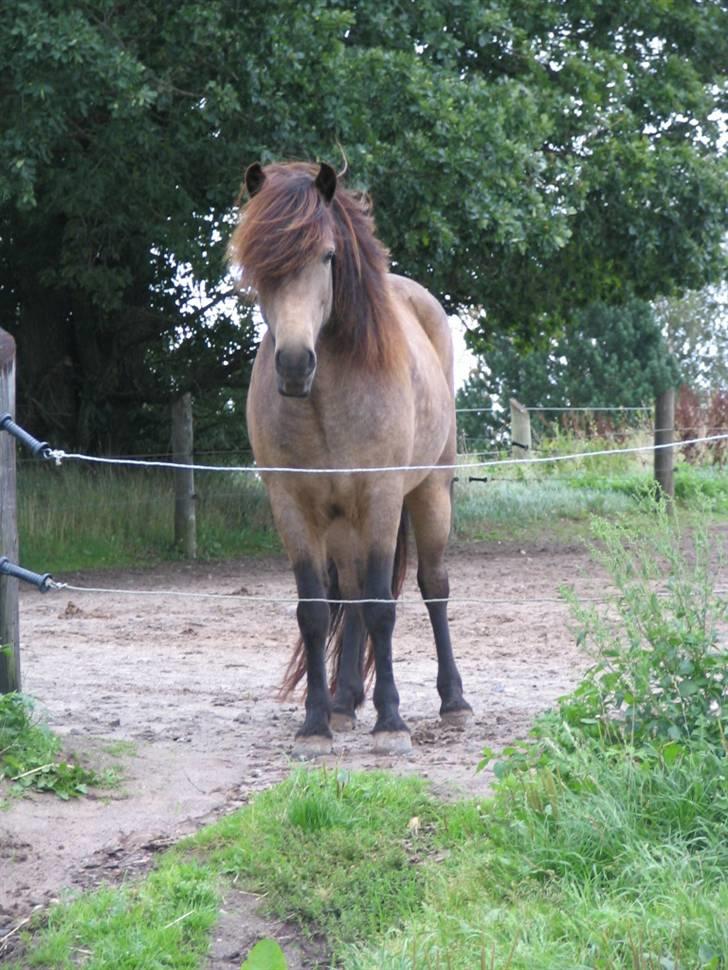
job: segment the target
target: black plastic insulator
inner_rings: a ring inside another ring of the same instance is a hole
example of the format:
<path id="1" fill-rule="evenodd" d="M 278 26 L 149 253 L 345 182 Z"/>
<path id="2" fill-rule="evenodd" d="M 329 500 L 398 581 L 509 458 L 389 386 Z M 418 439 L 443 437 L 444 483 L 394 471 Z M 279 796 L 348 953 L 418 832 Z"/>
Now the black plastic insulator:
<path id="1" fill-rule="evenodd" d="M 12 435 L 33 452 L 34 457 L 38 457 L 49 458 L 51 450 L 48 442 L 40 441 L 16 424 L 8 412 L 0 416 L 0 429 L 4 430 Z"/>
<path id="2" fill-rule="evenodd" d="M 0 574 L 7 575 L 31 584 L 37 587 L 40 592 L 48 592 L 51 587 L 52 577 L 50 573 L 40 574 L 31 571 L 11 562 L 8 557 L 0 557 Z"/>

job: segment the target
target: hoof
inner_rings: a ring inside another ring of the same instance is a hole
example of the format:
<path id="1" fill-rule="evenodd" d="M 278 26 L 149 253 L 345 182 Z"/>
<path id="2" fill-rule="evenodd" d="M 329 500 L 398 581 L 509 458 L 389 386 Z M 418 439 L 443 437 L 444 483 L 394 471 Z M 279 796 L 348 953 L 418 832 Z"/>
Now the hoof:
<path id="1" fill-rule="evenodd" d="M 373 734 L 374 744 L 374 752 L 388 754 L 402 754 L 410 752 L 412 748 L 412 743 L 410 734 L 406 731 L 381 731 Z"/>
<path id="2" fill-rule="evenodd" d="M 333 711 L 330 717 L 330 726 L 333 731 L 340 732 L 345 732 L 353 730 L 356 724 L 356 719 L 354 715 Z"/>
<path id="3" fill-rule="evenodd" d="M 440 717 L 442 724 L 463 728 L 473 720 L 473 711 L 468 707 L 441 713 Z"/>
<path id="4" fill-rule="evenodd" d="M 308 759 L 326 755 L 332 752 L 333 744 L 331 738 L 321 735 L 302 735 L 296 737 L 293 748 L 292 757 L 300 759 Z"/>

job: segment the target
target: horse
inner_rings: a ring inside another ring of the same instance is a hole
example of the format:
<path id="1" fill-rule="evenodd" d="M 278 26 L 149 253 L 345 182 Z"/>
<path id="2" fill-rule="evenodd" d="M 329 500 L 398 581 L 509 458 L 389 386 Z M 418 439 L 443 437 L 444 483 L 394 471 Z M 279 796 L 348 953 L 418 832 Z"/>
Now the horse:
<path id="1" fill-rule="evenodd" d="M 229 241 L 228 258 L 239 288 L 256 299 L 266 327 L 254 361 L 247 400 L 247 424 L 254 457 L 269 497 L 274 521 L 292 565 L 298 594 L 297 618 L 301 635 L 282 687 L 284 696 L 306 677 L 305 718 L 295 737 L 293 756 L 310 757 L 332 751 L 332 731 L 350 730 L 365 696 L 365 679 L 373 666 L 376 722 L 372 731 L 374 751 L 399 754 L 412 747 L 409 729 L 401 716 L 392 663 L 392 636 L 406 559 L 407 519 L 411 520 L 418 556 L 417 582 L 428 609 L 436 647 L 441 719 L 460 724 L 472 715 L 453 655 L 447 613 L 449 586 L 444 554 L 451 527 L 451 502 L 456 440 L 452 344 L 447 317 L 440 303 L 421 285 L 389 272 L 389 252 L 376 236 L 368 196 L 344 188 L 335 170 L 327 163 L 254 163 L 247 168 L 239 200 L 239 219 Z M 327 648 L 334 656 L 332 682 L 327 681 Z M 326 469 L 324 475 L 274 469 Z"/>

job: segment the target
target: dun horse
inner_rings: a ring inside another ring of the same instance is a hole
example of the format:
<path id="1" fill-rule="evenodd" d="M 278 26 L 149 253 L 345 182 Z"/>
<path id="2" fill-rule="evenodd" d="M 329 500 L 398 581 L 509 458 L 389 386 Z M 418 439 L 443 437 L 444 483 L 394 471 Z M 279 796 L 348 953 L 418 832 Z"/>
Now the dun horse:
<path id="1" fill-rule="evenodd" d="M 451 523 L 452 470 L 407 470 L 409 466 L 452 465 L 455 452 L 452 344 L 446 315 L 437 301 L 419 284 L 388 273 L 388 252 L 376 237 L 365 199 L 338 186 L 336 172 L 327 164 L 254 164 L 244 174 L 248 198 L 230 242 L 229 257 L 244 289 L 255 292 L 267 329 L 254 362 L 247 407 L 249 435 L 258 466 L 343 470 L 325 474 L 263 473 L 275 522 L 293 566 L 299 599 L 297 614 L 301 638 L 282 689 L 289 691 L 306 675 L 305 720 L 296 737 L 294 753 L 304 755 L 330 752 L 332 732 L 352 728 L 370 665 L 374 665 L 375 750 L 400 753 L 411 746 L 409 730 L 401 717 L 391 658 L 395 603 L 403 580 L 407 514 L 412 523 L 417 548 L 419 586 L 428 608 L 436 645 L 441 718 L 462 721 L 471 713 L 453 656 L 447 617 L 448 578 L 443 558 Z M 327 644 L 335 655 L 331 688 L 326 670 Z M 347 473 L 344 469 L 393 467 L 401 470 Z M 372 601 L 341 606 L 327 605 L 327 599 Z"/>

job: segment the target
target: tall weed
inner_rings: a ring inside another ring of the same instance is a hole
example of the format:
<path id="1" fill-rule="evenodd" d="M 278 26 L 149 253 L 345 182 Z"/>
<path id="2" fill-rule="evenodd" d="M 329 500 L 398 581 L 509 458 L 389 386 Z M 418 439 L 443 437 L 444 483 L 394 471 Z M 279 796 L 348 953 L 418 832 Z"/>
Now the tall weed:
<path id="1" fill-rule="evenodd" d="M 570 702 L 562 704 L 562 713 L 574 712 L 582 729 L 591 724 L 594 732 L 620 738 L 636 746 L 647 743 L 672 744 L 671 750 L 677 753 L 676 745 L 689 741 L 702 741 L 715 750 L 724 750 L 728 731 L 728 650 L 720 638 L 728 613 L 728 600 L 715 590 L 715 574 L 725 557 L 699 519 L 687 533 L 681 529 L 679 517 L 670 515 L 664 503 L 653 499 L 654 511 L 645 521 L 639 538 L 620 521 L 595 520 L 593 554 L 609 576 L 612 588 L 605 607 L 581 604 L 572 597 L 573 613 L 580 627 L 578 639 L 593 655 L 595 664 Z"/>

